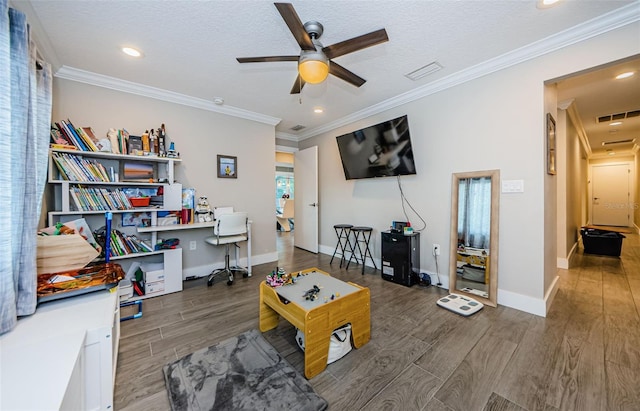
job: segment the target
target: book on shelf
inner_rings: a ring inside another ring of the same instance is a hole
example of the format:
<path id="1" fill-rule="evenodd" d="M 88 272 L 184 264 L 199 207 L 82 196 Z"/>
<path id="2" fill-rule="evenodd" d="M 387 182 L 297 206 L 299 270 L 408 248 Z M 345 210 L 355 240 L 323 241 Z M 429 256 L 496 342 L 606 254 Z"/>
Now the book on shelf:
<path id="1" fill-rule="evenodd" d="M 111 250 L 110 257 L 122 256 L 139 253 L 143 253 L 152 252 L 153 250 L 150 245 L 145 242 L 134 235 L 127 235 L 118 230 L 111 230 L 110 245 L 111 243 Z"/>
<path id="2" fill-rule="evenodd" d="M 50 128 L 51 145 L 54 145 L 66 147 L 75 147 L 62 133 L 57 125 L 52 124 Z"/>
<path id="3" fill-rule="evenodd" d="M 130 135 L 128 141 L 128 152 L 133 155 L 138 155 L 138 153 L 143 153 L 142 138 L 141 136 L 136 136 Z"/>
<path id="4" fill-rule="evenodd" d="M 112 189 L 95 187 L 84 187 L 77 185 L 69 188 L 70 195 L 73 203 L 76 207 L 78 211 L 96 211 L 119 210 L 130 210 L 134 209 L 129 199 L 121 188 Z"/>
<path id="5" fill-rule="evenodd" d="M 119 129 L 118 132 L 118 142 L 121 154 L 131 154 L 131 153 L 128 148 L 128 141 L 130 137 L 128 132 L 124 129 Z"/>
<path id="6" fill-rule="evenodd" d="M 79 150 L 86 151 L 90 151 L 90 150 L 76 133 L 72 125 L 65 121 L 66 120 L 62 120 L 58 123 L 56 123 L 62 132 Z"/>
<path id="7" fill-rule="evenodd" d="M 82 128 L 75 128 L 76 134 L 82 139 L 85 144 L 90 150 L 96 152 L 100 150 L 98 148 L 92 139 L 86 134 Z"/>

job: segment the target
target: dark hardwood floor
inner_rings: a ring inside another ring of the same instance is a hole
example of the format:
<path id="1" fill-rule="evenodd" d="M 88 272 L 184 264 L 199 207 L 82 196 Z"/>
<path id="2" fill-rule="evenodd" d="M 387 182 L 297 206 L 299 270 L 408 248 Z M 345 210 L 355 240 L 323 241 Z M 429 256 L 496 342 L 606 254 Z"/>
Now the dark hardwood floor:
<path id="1" fill-rule="evenodd" d="M 543 318 L 505 307 L 487 307 L 472 317 L 465 318 L 437 307 L 435 301 L 448 292 L 434 287 L 406 287 L 383 281 L 379 272 L 367 267 L 363 276 L 358 265 L 341 270 L 337 260 L 329 264 L 330 256 L 305 252 L 292 246 L 293 233 L 280 232 L 279 237 L 279 264 L 289 271 L 317 267 L 340 279 L 369 287 L 371 292 L 371 339 L 369 343 L 345 356 L 309 382 L 334 410 L 640 410 L 640 240 L 637 234 L 626 234 L 621 258 L 586 255 L 580 250 L 575 257 L 575 268 L 559 271 L 560 281 L 559 290 L 547 317 Z M 277 264 L 255 266 L 252 278 L 238 279 L 230 288 L 222 281 L 209 288 L 204 279 L 185 282 L 184 292 L 143 300 L 143 317 L 122 323 L 115 393 L 115 410 L 170 410 L 161 369 L 163 365 L 194 351 L 258 326 L 258 285 Z M 283 319 L 277 328 L 264 334 L 268 341 L 302 373 L 304 356 L 294 341 L 295 329 Z"/>

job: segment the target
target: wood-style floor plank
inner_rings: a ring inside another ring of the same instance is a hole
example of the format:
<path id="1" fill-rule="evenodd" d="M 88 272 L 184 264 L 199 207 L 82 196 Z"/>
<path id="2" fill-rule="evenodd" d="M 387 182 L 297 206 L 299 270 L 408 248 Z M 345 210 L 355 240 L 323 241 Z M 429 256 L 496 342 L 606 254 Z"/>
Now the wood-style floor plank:
<path id="1" fill-rule="evenodd" d="M 371 293 L 371 341 L 334 363 L 310 381 L 316 391 L 330 402 L 330 410 L 412 410 L 435 411 L 469 410 L 544 411 L 573 410 L 637 410 L 640 403 L 640 242 L 638 234 L 626 234 L 621 258 L 588 255 L 579 250 L 572 260 L 572 268 L 558 271 L 558 291 L 545 319 L 505 307 L 487 307 L 467 319 L 436 306 L 435 301 L 449 292 L 435 287 L 406 287 L 381 280 L 380 272 L 367 266 L 362 276 L 360 264 L 341 269 L 337 260 L 330 264 L 330 256 L 310 253 L 293 247 L 293 232 L 278 233 L 279 263 L 256 266 L 252 278 L 238 278 L 230 288 L 223 281 L 207 288 L 205 279 L 184 282 L 184 292 L 143 300 L 143 317 L 122 322 L 114 401 L 115 410 L 145 410 L 164 411 L 170 409 L 162 372 L 163 365 L 194 351 L 258 326 L 258 285 L 275 266 L 284 266 L 288 272 L 317 266 L 344 281 L 351 281 L 369 288 Z M 302 374 L 304 367 L 304 355 L 295 342 L 295 328 L 282 319 L 277 328 L 264 333 L 265 338 Z"/>

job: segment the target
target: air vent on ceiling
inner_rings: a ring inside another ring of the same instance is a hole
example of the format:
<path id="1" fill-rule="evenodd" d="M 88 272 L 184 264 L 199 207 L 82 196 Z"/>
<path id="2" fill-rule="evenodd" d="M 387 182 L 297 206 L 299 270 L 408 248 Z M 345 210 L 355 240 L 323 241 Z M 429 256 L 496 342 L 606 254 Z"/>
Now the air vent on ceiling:
<path id="1" fill-rule="evenodd" d="M 290 128 L 290 130 L 295 131 L 299 131 L 307 127 L 302 125 L 297 125 L 295 126 Z"/>
<path id="2" fill-rule="evenodd" d="M 602 146 L 605 146 L 619 144 L 624 144 L 631 143 L 635 142 L 635 137 L 634 139 L 630 139 L 614 141 L 602 142 Z"/>
<path id="3" fill-rule="evenodd" d="M 442 69 L 444 67 L 437 62 L 432 62 L 427 65 L 413 71 L 404 75 L 408 78 L 414 81 L 418 81 L 417 80 Z"/>
<path id="4" fill-rule="evenodd" d="M 627 118 L 637 117 L 640 116 L 640 110 L 633 110 L 633 111 L 604 115 L 605 116 L 600 116 L 596 119 L 597 123 L 599 123 L 608 122 L 616 120 L 621 120 Z"/>

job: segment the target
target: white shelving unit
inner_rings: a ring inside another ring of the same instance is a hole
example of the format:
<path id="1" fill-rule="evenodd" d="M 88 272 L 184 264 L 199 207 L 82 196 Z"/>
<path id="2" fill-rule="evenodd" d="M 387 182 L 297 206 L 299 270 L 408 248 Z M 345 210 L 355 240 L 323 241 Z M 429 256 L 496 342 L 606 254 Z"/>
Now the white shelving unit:
<path id="1" fill-rule="evenodd" d="M 33 315 L 19 320 L 15 329 L 0 337 L 0 351 L 2 359 L 0 393 L 2 409 L 13 410 L 113 410 L 113 398 L 120 330 L 120 315 L 117 292 L 103 290 L 71 298 L 49 302 L 41 305 Z"/>
<path id="2" fill-rule="evenodd" d="M 67 222 L 84 217 L 92 231 L 104 225 L 104 215 L 106 211 L 113 212 L 115 222 L 120 220 L 123 213 L 150 213 L 152 226 L 157 224 L 158 212 L 180 210 L 182 206 L 182 185 L 175 182 L 174 167 L 182 161 L 178 158 L 125 155 L 102 152 L 88 152 L 84 151 L 51 149 L 49 153 L 48 182 L 50 195 L 49 199 L 53 204 L 53 210 L 48 211 L 48 224 L 52 226 L 59 222 Z M 113 190 L 118 189 L 162 189 L 161 205 L 126 209 L 91 210 L 78 209 L 69 191 L 75 187 Z M 136 296 L 135 299 L 157 296 L 182 290 L 182 250 L 178 248 L 140 253 L 132 253 L 111 257 L 110 261 L 116 261 L 126 269 L 134 260 L 143 263 L 164 263 L 164 291 L 143 296 Z M 60 171 L 54 159 L 55 155 L 62 155 L 68 158 L 82 159 L 97 163 L 104 167 L 110 180 L 117 174 L 119 176 L 118 181 L 92 181 L 88 179 L 76 180 L 68 180 Z M 144 166 L 153 170 L 153 181 L 123 181 L 126 163 L 129 167 Z M 127 235 L 150 232 L 143 239 L 153 247 L 157 240 L 156 232 L 138 230 L 134 227 L 118 227 L 122 231 L 127 231 Z"/>

